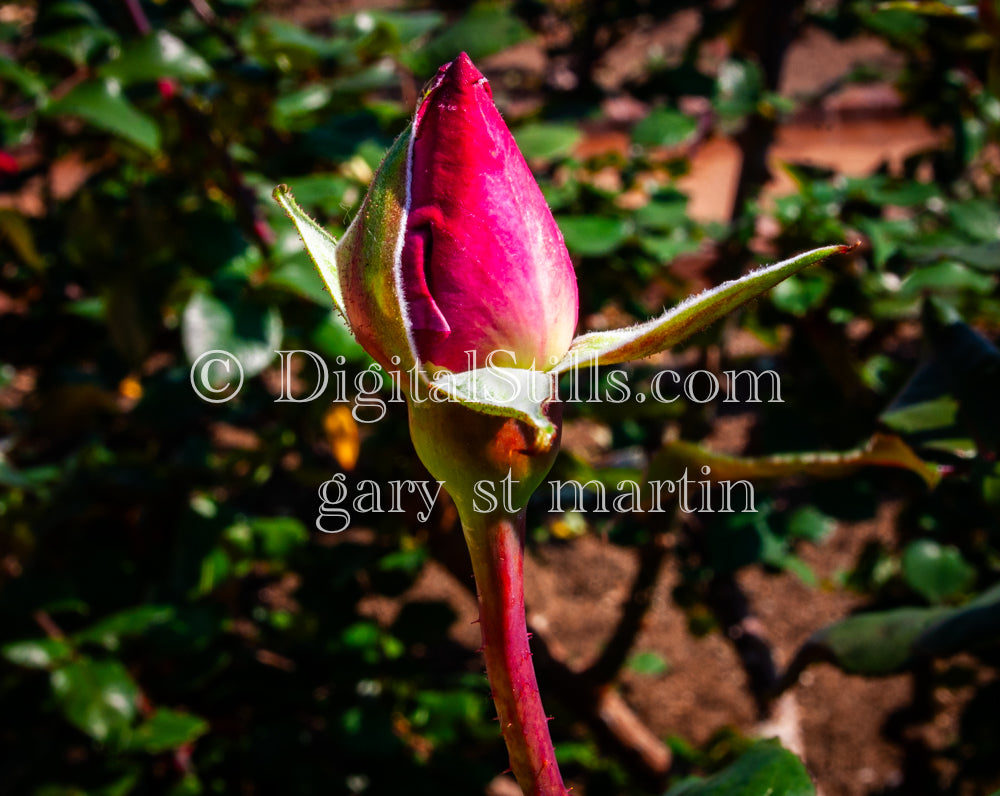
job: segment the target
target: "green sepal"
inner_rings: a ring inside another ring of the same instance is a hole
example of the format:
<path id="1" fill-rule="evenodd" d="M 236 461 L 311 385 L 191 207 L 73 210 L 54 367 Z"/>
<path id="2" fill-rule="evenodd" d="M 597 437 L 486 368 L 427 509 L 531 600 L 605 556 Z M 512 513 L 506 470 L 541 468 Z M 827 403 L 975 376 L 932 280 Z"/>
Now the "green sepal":
<path id="1" fill-rule="evenodd" d="M 852 247 L 837 245 L 814 250 L 752 272 L 741 278 L 729 281 L 689 298 L 655 319 L 624 329 L 588 333 L 576 338 L 567 353 L 554 369 L 555 374 L 581 367 L 615 364 L 643 358 L 671 348 L 743 304 L 751 300 L 798 271 L 831 255 L 849 251 Z"/>
<path id="2" fill-rule="evenodd" d="M 408 371 L 420 362 L 408 328 L 408 310 L 403 292 L 401 261 L 409 202 L 408 174 L 410 169 L 412 124 L 393 144 L 376 174 L 360 209 L 337 246 L 336 261 L 348 321 L 359 342 L 388 370 Z"/>
<path id="3" fill-rule="evenodd" d="M 555 439 L 558 429 L 545 412 L 545 407 L 555 394 L 555 382 L 552 374 L 541 371 L 519 368 L 491 367 L 458 373 L 441 372 L 430 383 L 431 392 L 437 392 L 473 411 L 493 416 L 514 418 L 531 426 L 536 432 L 536 444 L 547 449 Z"/>
<path id="4" fill-rule="evenodd" d="M 346 318 L 346 312 L 340 286 L 336 256 L 336 240 L 314 220 L 304 212 L 296 202 L 288 186 L 283 184 L 276 187 L 272 195 L 295 225 L 307 252 L 322 277 L 337 310 Z"/>

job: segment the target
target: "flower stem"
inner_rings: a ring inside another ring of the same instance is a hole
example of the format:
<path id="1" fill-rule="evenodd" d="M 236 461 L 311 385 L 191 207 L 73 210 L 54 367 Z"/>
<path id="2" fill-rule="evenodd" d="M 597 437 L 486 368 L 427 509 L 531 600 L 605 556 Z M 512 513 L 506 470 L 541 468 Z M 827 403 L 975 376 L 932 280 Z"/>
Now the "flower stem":
<path id="1" fill-rule="evenodd" d="M 566 796 L 568 792 L 563 783 L 558 767 L 532 664 L 525 618 L 523 583 L 523 553 L 525 518 L 523 509 L 514 515 L 478 514 L 463 526 L 472 561 L 480 607 L 480 621 L 487 672 L 503 735 L 510 755 L 511 768 L 525 796 Z"/>

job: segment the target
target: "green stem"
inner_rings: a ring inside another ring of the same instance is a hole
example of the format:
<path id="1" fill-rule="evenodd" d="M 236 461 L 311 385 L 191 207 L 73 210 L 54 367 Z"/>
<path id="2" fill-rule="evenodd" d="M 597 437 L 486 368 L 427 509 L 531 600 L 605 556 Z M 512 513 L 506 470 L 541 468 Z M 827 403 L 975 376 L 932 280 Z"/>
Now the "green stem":
<path id="1" fill-rule="evenodd" d="M 564 796 L 568 794 L 558 768 L 545 714 L 542 705 L 529 648 L 524 606 L 523 577 L 523 553 L 525 517 L 523 509 L 514 515 L 474 514 L 471 523 L 462 522 L 470 553 L 477 586 L 484 657 L 502 733 L 508 748 L 513 773 L 526 796 Z"/>

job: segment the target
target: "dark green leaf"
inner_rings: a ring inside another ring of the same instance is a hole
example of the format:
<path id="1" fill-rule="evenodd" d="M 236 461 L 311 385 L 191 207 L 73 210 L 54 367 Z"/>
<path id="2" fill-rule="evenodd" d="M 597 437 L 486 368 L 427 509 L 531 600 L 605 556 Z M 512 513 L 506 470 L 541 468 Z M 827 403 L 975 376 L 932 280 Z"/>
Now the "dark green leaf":
<path id="1" fill-rule="evenodd" d="M 667 232 L 672 232 L 687 223 L 687 197 L 680 193 L 668 198 L 655 198 L 635 212 L 634 219 L 637 225 L 642 228 Z"/>
<path id="2" fill-rule="evenodd" d="M 985 295 L 993 292 L 996 288 L 996 279 L 990 275 L 978 273 L 957 262 L 943 262 L 938 264 L 924 267 L 913 272 L 903 280 L 899 293 L 904 296 L 914 296 L 926 291 L 937 293 L 944 291 L 970 291 Z"/>
<path id="3" fill-rule="evenodd" d="M 441 65 L 455 58 L 460 52 L 465 51 L 474 62 L 528 39 L 532 36 L 531 31 L 504 5 L 488 2 L 480 2 L 475 5 L 456 23 L 434 38 L 418 51 L 403 57 L 404 62 L 414 73 L 429 76 Z"/>
<path id="4" fill-rule="evenodd" d="M 289 129 L 292 122 L 296 119 L 326 107 L 332 99 L 333 93 L 332 89 L 328 84 L 318 83 L 303 88 L 297 91 L 284 94 L 276 99 L 272 107 L 272 120 L 275 126 L 280 129 Z"/>
<path id="5" fill-rule="evenodd" d="M 160 131 L 155 121 L 139 111 L 123 96 L 120 83 L 112 80 L 91 80 L 78 85 L 62 98 L 49 104 L 45 111 L 49 116 L 70 115 L 79 116 L 96 127 L 124 138 L 150 152 L 158 151 L 160 143 Z"/>
<path id="6" fill-rule="evenodd" d="M 530 159 L 550 160 L 570 155 L 581 136 L 581 132 L 577 127 L 567 124 L 543 123 L 536 123 L 523 126 L 514 131 L 515 139 L 525 158 Z"/>
<path id="7" fill-rule="evenodd" d="M 963 651 L 995 646 L 1000 642 L 1000 583 L 987 590 L 965 605 L 946 612 L 941 619 L 930 626 L 914 643 L 915 653 L 923 656 L 946 657 Z"/>
<path id="8" fill-rule="evenodd" d="M 75 634 L 72 639 L 79 644 L 90 643 L 101 645 L 110 650 L 117 649 L 120 645 L 121 638 L 127 636 L 142 635 L 149 627 L 171 621 L 176 610 L 170 605 L 142 605 L 112 615 Z"/>
<path id="9" fill-rule="evenodd" d="M 39 46 L 58 53 L 70 60 L 78 67 L 85 67 L 94 56 L 103 48 L 118 41 L 118 36 L 111 30 L 101 25 L 92 25 L 88 24 L 65 28 L 39 38 L 38 42 Z"/>
<path id="10" fill-rule="evenodd" d="M 382 10 L 366 10 L 355 15 L 355 26 L 360 30 L 366 31 L 375 28 L 383 28 L 389 30 L 401 44 L 408 44 L 440 27 L 446 18 L 440 11 L 418 11 L 408 9 L 404 11 Z"/>
<path id="11" fill-rule="evenodd" d="M 958 410 L 958 402 L 950 396 L 943 396 L 937 399 L 908 405 L 888 410 L 881 415 L 880 420 L 888 426 L 903 433 L 911 433 L 930 430 L 949 428 L 954 425 Z"/>
<path id="12" fill-rule="evenodd" d="M 44 81 L 35 73 L 26 69 L 21 64 L 0 55 L 0 80 L 9 81 L 18 87 L 25 96 L 32 98 L 37 98 L 45 95 L 46 89 Z"/>
<path id="13" fill-rule="evenodd" d="M 909 585 L 931 602 L 938 603 L 955 596 L 969 587 L 975 578 L 975 570 L 964 559 L 960 551 L 952 546 L 943 546 L 931 540 L 925 539 L 912 542 L 905 550 L 902 557 L 903 574 Z"/>
<path id="14" fill-rule="evenodd" d="M 64 714 L 69 721 L 95 740 L 103 742 L 122 738 L 135 716 L 138 688 L 123 665 L 115 660 L 99 661 L 83 657 L 53 671 L 50 677 L 53 691 Z"/>
<path id="15" fill-rule="evenodd" d="M 0 649 L 0 654 L 10 662 L 23 667 L 37 669 L 49 669 L 67 660 L 74 650 L 65 640 L 48 638 L 42 639 L 8 643 Z"/>
<path id="16" fill-rule="evenodd" d="M 775 306 L 784 311 L 799 317 L 806 315 L 810 310 L 820 305 L 829 293 L 832 287 L 832 283 L 829 279 L 817 274 L 798 274 L 773 287 L 769 295 Z"/>
<path id="17" fill-rule="evenodd" d="M 662 235 L 643 235 L 640 239 L 640 244 L 643 250 L 659 263 L 668 264 L 681 255 L 697 251 L 701 246 L 700 242 L 689 237 L 681 230 L 676 230 L 680 234 Z"/>
<path id="18" fill-rule="evenodd" d="M 630 657 L 627 663 L 627 667 L 632 671 L 638 674 L 654 676 L 665 674 L 669 671 L 670 667 L 669 663 L 660 655 L 651 651 L 643 651 L 635 654 Z"/>
<path id="19" fill-rule="evenodd" d="M 259 17 L 251 17 L 253 28 L 246 46 L 256 55 L 277 61 L 285 60 L 285 66 L 301 68 L 314 64 L 319 59 L 334 58 L 345 53 L 351 47 L 347 42 L 318 35 L 311 32 L 300 26 L 288 21 L 272 17 Z"/>
<path id="20" fill-rule="evenodd" d="M 292 517 L 260 517 L 251 520 L 251 528 L 257 540 L 262 556 L 269 559 L 284 560 L 292 551 L 308 541 L 309 533 L 300 521 Z"/>
<path id="21" fill-rule="evenodd" d="M 794 754 L 784 749 L 776 739 L 757 742 L 740 756 L 736 761 L 721 772 L 707 779 L 693 779 L 685 781 L 671 789 L 665 796 L 766 796 L 815 796 L 815 789 L 803 764 Z"/>
<path id="22" fill-rule="evenodd" d="M 974 199 L 963 202 L 952 202 L 948 204 L 948 212 L 956 226 L 972 238 L 978 241 L 986 243 L 995 243 L 1000 235 L 1000 211 L 994 201 L 983 199 Z"/>
<path id="23" fill-rule="evenodd" d="M 663 107 L 655 109 L 633 127 L 632 136 L 634 143 L 644 146 L 657 147 L 672 147 L 683 143 L 691 138 L 697 130 L 697 124 L 696 120 L 677 110 Z"/>
<path id="24" fill-rule="evenodd" d="M 306 253 L 300 251 L 294 256 L 285 261 L 281 266 L 269 275 L 267 283 L 285 288 L 324 307 L 328 307 L 331 302 L 331 298 L 313 264 Z"/>
<path id="25" fill-rule="evenodd" d="M 859 220 L 858 225 L 871 241 L 875 265 L 880 268 L 884 266 L 892 256 L 899 252 L 903 245 L 912 240 L 917 230 L 916 225 L 912 219 L 893 219 L 887 220 L 866 218 Z"/>
<path id="26" fill-rule="evenodd" d="M 755 111 L 763 93 L 764 81 L 762 72 L 757 62 L 738 59 L 732 59 L 722 64 L 719 70 L 716 87 L 715 107 L 723 129 L 731 133 L 737 131 L 742 125 L 744 118 Z"/>
<path id="27" fill-rule="evenodd" d="M 604 256 L 614 251 L 625 241 L 629 234 L 629 225 L 621 219 L 598 216 L 575 216 L 571 217 L 558 217 L 557 221 L 563 233 L 566 245 L 571 252 L 585 256 Z"/>
<path id="28" fill-rule="evenodd" d="M 975 245 L 955 245 L 926 249 L 921 254 L 922 259 L 928 258 L 957 260 L 969 266 L 986 271 L 1000 271 L 1000 242 L 994 241 Z"/>
<path id="29" fill-rule="evenodd" d="M 129 740 L 129 747 L 155 754 L 165 752 L 194 741 L 208 730 L 207 722 L 196 716 L 159 707 L 155 713 L 135 730 Z"/>
<path id="30" fill-rule="evenodd" d="M 195 293 L 189 301 L 182 316 L 182 337 L 186 354 L 192 364 L 205 352 L 216 350 L 228 352 L 238 358 L 246 378 L 259 374 L 275 358 L 275 351 L 280 348 L 283 332 L 281 317 L 275 308 L 261 308 L 244 302 L 232 308 L 218 299 L 205 293 Z"/>
<path id="31" fill-rule="evenodd" d="M 835 520 L 814 506 L 808 505 L 795 510 L 788 519 L 788 536 L 805 539 L 815 543 L 823 542 L 832 532 L 836 524 Z"/>
<path id="32" fill-rule="evenodd" d="M 172 34 L 162 30 L 130 42 L 124 47 L 120 56 L 102 66 L 97 72 L 103 77 L 115 79 L 126 85 L 134 83 L 154 81 L 166 78 L 175 78 L 187 81 L 198 81 L 210 79 L 213 74 L 212 68 L 201 56 Z"/>
<path id="33" fill-rule="evenodd" d="M 814 634 L 806 646 L 849 673 L 872 675 L 887 674 L 900 670 L 911 661 L 914 644 L 924 631 L 936 621 L 947 615 L 947 609 L 935 608 L 901 608 L 888 611 L 859 614 L 827 627 Z"/>

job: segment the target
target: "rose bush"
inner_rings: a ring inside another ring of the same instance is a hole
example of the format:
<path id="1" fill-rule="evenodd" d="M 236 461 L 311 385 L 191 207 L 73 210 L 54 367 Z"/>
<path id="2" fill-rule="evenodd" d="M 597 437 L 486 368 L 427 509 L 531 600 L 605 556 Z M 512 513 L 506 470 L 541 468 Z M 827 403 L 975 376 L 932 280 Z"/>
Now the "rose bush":
<path id="1" fill-rule="evenodd" d="M 425 92 L 412 124 L 394 143 L 374 179 L 360 211 L 338 244 L 297 206 L 283 185 L 274 194 L 296 224 L 335 301 L 361 345 L 384 367 L 405 382 L 411 435 L 419 457 L 456 502 L 476 576 L 486 668 L 515 777 L 526 794 L 565 794 L 531 663 L 523 603 L 524 506 L 555 460 L 559 438 L 558 374 L 571 370 L 643 357 L 671 346 L 804 267 L 846 247 L 823 248 L 757 271 L 691 298 L 657 318 L 632 328 L 574 336 L 578 309 L 575 276 L 562 236 L 522 155 L 494 105 L 488 83 L 464 53 L 441 68 Z M 507 496 L 493 505 L 476 504 L 478 484 L 510 484 Z"/>

